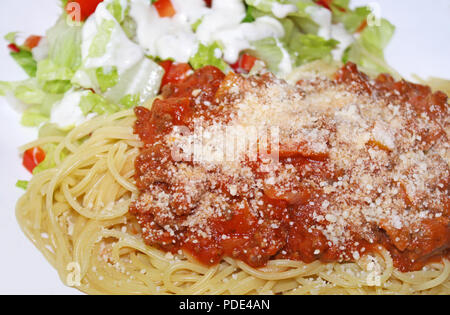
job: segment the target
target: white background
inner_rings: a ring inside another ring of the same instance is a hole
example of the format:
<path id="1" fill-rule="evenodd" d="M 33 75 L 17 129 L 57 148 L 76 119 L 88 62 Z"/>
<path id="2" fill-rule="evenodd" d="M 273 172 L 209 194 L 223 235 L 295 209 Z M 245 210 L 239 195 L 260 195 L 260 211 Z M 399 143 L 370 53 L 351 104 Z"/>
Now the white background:
<path id="1" fill-rule="evenodd" d="M 57 274 L 21 232 L 16 222 L 14 213 L 15 203 L 22 191 L 14 185 L 18 179 L 28 179 L 28 175 L 21 165 L 17 147 L 35 138 L 35 131 L 21 127 L 19 123 L 19 115 L 12 110 L 4 99 L 0 98 L 0 252 L 0 294 L 77 294 L 78 291 L 64 286 L 59 279 Z M 450 79 L 450 0 L 380 0 L 376 1 L 352 0 L 353 5 L 376 3 L 380 5 L 382 16 L 388 19 L 397 26 L 396 34 L 386 53 L 388 62 L 407 78 L 412 72 L 425 77 L 431 75 Z M 12 31 L 20 31 L 25 36 L 31 34 L 43 34 L 57 19 L 60 11 L 59 0 L 0 0 L 0 73 L 0 80 L 6 81 L 26 79 L 25 75 L 9 56 L 3 36 Z"/>

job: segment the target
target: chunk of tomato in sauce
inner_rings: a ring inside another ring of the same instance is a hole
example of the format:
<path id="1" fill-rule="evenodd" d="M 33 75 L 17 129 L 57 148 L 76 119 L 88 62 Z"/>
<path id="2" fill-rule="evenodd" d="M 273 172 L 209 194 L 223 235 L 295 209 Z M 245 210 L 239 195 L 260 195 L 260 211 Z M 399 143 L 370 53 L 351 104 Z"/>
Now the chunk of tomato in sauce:
<path id="1" fill-rule="evenodd" d="M 219 69 L 213 66 L 206 66 L 197 70 L 191 75 L 190 75 L 184 80 L 175 84 L 170 84 L 166 86 L 163 90 L 163 95 L 165 98 L 174 97 L 193 97 L 192 93 L 196 90 L 200 90 L 201 92 L 202 101 L 213 101 L 215 94 L 219 87 L 225 77 L 224 73 Z"/>
<path id="2" fill-rule="evenodd" d="M 135 125 L 135 132 L 140 135 L 141 140 L 145 143 L 148 144 L 154 143 L 160 137 L 162 137 L 168 133 L 174 126 L 181 125 L 186 125 L 193 112 L 189 98 L 179 97 L 180 98 L 156 99 L 153 104 L 151 111 L 143 107 L 138 107 L 135 109 L 135 113 L 138 118 Z"/>
<path id="3" fill-rule="evenodd" d="M 185 63 L 175 63 L 171 60 L 167 60 L 160 63 L 160 66 L 164 68 L 165 72 L 164 76 L 161 83 L 161 88 L 168 84 L 175 84 L 181 82 L 187 78 L 192 72 L 192 68 L 189 64 Z"/>
<path id="4" fill-rule="evenodd" d="M 235 64 L 231 65 L 232 68 L 238 73 L 246 73 L 250 72 L 254 65 L 256 61 L 260 60 L 259 59 L 251 55 L 247 54 L 243 54 Z"/>
<path id="5" fill-rule="evenodd" d="M 177 98 L 171 98 L 164 100 L 156 99 L 153 104 L 152 111 L 152 119 L 155 121 L 161 120 L 162 116 L 170 117 L 171 123 L 173 125 L 183 125 L 187 123 L 189 118 L 192 116 L 193 112 L 191 105 L 190 99 L 186 97 L 179 97 Z"/>

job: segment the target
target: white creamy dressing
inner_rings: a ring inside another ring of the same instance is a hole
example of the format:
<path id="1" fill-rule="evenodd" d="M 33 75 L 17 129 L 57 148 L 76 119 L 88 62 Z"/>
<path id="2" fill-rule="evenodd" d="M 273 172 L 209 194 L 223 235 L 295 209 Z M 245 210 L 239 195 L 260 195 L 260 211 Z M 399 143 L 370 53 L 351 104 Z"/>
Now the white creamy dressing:
<path id="1" fill-rule="evenodd" d="M 211 8 L 207 8 L 203 0 L 188 1 L 184 0 L 172 0 L 176 13 L 172 18 L 159 18 L 158 11 L 145 0 L 132 0 L 130 14 L 137 23 L 137 40 L 150 56 L 158 56 L 164 59 L 171 58 L 178 62 L 187 62 L 196 53 L 199 43 L 209 45 L 217 41 L 223 48 L 223 59 L 231 64 L 237 61 L 241 51 L 251 48 L 251 42 L 268 37 L 274 37 L 279 38 L 285 35 L 282 25 L 275 19 L 270 17 L 261 17 L 250 23 L 241 23 L 246 14 L 245 5 L 241 0 L 214 0 Z M 200 22 L 195 33 L 192 29 L 192 24 L 200 20 Z M 286 12 L 286 8 L 280 9 L 280 14 Z"/>
<path id="2" fill-rule="evenodd" d="M 49 43 L 47 37 L 42 37 L 37 46 L 32 49 L 32 54 L 34 59 L 38 62 L 43 60 L 47 58 L 49 54 Z"/>
<path id="3" fill-rule="evenodd" d="M 333 57 L 336 60 L 341 60 L 343 54 L 347 47 L 348 47 L 355 41 L 355 37 L 346 30 L 344 25 L 341 23 L 337 23 L 339 24 L 333 24 L 331 28 L 331 37 L 336 40 L 339 41 L 338 47 L 336 48 L 332 51 Z"/>
<path id="4" fill-rule="evenodd" d="M 76 91 L 72 90 L 67 91 L 62 100 L 55 104 L 52 109 L 51 114 L 50 122 L 58 125 L 62 129 L 67 129 L 72 127 L 77 126 L 91 118 L 92 115 L 84 116 L 82 111 L 79 106 L 81 101 L 82 96 L 84 96 L 90 93 L 89 91 Z"/>
<path id="5" fill-rule="evenodd" d="M 212 2 L 212 7 L 209 11 L 203 18 L 202 23 L 198 26 L 196 35 L 199 41 L 204 44 L 208 44 L 217 41 L 222 44 L 224 52 L 224 59 L 229 63 L 235 63 L 239 56 L 239 52 L 244 49 L 250 47 L 250 43 L 246 40 L 246 36 L 239 27 L 246 14 L 244 4 L 239 0 L 217 0 Z"/>
<path id="6" fill-rule="evenodd" d="M 293 4 L 282 4 L 277 2 L 273 2 L 272 7 L 271 9 L 273 14 L 278 18 L 284 18 L 289 14 L 297 11 L 297 7 Z"/>
<path id="7" fill-rule="evenodd" d="M 179 20 L 184 20 L 191 25 L 198 21 L 200 19 L 206 14 L 207 14 L 209 10 L 206 6 L 204 0 L 171 0 L 172 3 L 177 15 Z"/>
<path id="8" fill-rule="evenodd" d="M 171 18 L 161 18 L 158 13 L 155 7 L 150 5 L 148 0 L 133 0 L 131 4 L 130 15 L 135 21 L 137 25 L 137 41 L 145 50 L 148 55 L 167 59 L 171 58 L 179 62 L 188 62 L 189 58 L 196 53 L 198 44 L 190 24 L 195 23 L 194 19 L 198 18 L 193 13 L 195 10 L 194 5 L 200 6 L 199 1 L 195 0 L 190 8 L 186 8 L 186 5 L 181 5 L 177 8 L 187 10 L 185 11 L 177 11 L 177 14 Z"/>
<path id="9" fill-rule="evenodd" d="M 286 76 L 292 72 L 292 63 L 290 55 L 287 51 L 283 46 L 281 42 L 277 39 L 277 45 L 280 49 L 282 51 L 283 57 L 279 65 L 278 64 L 280 74 L 283 76 Z"/>
<path id="10" fill-rule="evenodd" d="M 253 23 L 244 23 L 228 28 L 218 30 L 216 33 L 211 34 L 212 42 L 217 41 L 221 43 L 224 47 L 224 55 L 223 57 L 225 61 L 231 64 L 235 63 L 238 59 L 241 51 L 252 48 L 251 42 L 259 40 L 264 38 L 271 37 L 279 38 L 284 36 L 284 29 L 278 21 L 270 17 L 263 16 L 258 18 Z"/>
<path id="11" fill-rule="evenodd" d="M 327 9 L 322 7 L 316 6 L 310 6 L 306 8 L 306 13 L 308 13 L 316 24 L 318 24 L 319 28 L 317 35 L 322 37 L 327 40 L 334 39 L 340 42 L 336 48 L 332 52 L 334 60 L 341 60 L 343 53 L 348 46 L 353 43 L 355 39 L 353 35 L 347 32 L 347 31 L 342 23 L 334 24 L 332 22 L 332 16 L 331 12 Z"/>
<path id="12" fill-rule="evenodd" d="M 327 40 L 331 39 L 332 14 L 329 10 L 323 7 L 319 6 L 308 6 L 305 10 L 307 14 L 309 14 L 314 22 L 319 25 L 319 29 L 317 35 L 322 37 L 326 39 Z"/>
<path id="13" fill-rule="evenodd" d="M 144 54 L 141 47 L 133 42 L 128 38 L 120 25 L 107 9 L 108 2 L 100 3 L 95 12 L 86 22 L 83 27 L 82 34 L 82 53 L 83 65 L 85 69 L 104 67 L 116 67 L 119 74 L 121 74 L 134 65 L 144 57 Z M 113 21 L 114 25 L 111 35 L 110 40 L 107 44 L 106 49 L 106 53 L 102 56 L 93 58 L 89 54 L 91 45 L 96 37 L 103 22 L 106 21 Z"/>

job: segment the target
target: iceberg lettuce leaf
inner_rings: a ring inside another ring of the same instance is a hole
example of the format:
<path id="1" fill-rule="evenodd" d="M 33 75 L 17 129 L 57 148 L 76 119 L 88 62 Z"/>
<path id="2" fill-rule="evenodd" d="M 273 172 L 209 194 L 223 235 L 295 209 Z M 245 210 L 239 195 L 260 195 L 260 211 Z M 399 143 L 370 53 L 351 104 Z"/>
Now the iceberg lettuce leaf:
<path id="1" fill-rule="evenodd" d="M 331 55 L 332 50 L 337 46 L 339 42 L 333 39 L 327 40 L 319 36 L 311 34 L 304 34 L 298 33 L 294 35 L 289 44 L 289 48 L 291 53 L 294 57 L 296 61 L 296 67 L 312 61 L 320 59 L 328 58 L 332 58 Z"/>
<path id="2" fill-rule="evenodd" d="M 105 92 L 110 88 L 114 86 L 118 83 L 119 77 L 118 72 L 116 67 L 102 67 L 96 69 L 96 78 L 99 85 L 101 92 Z"/>
<path id="3" fill-rule="evenodd" d="M 385 19 L 380 19 L 380 25 L 367 26 L 361 33 L 359 38 L 348 48 L 343 57 L 343 62 L 351 61 L 359 65 L 367 74 L 375 75 L 381 72 L 388 72 L 394 75 L 399 76 L 387 63 L 384 56 L 384 51 L 391 39 L 395 31 L 395 27 Z"/>
<path id="4" fill-rule="evenodd" d="M 37 67 L 37 63 L 33 56 L 31 52 L 27 50 L 22 49 L 18 52 L 11 52 L 10 54 L 11 56 L 27 74 L 31 77 L 35 77 L 36 75 Z"/>
<path id="5" fill-rule="evenodd" d="M 219 44 L 216 42 L 208 46 L 201 44 L 199 46 L 197 52 L 189 61 L 191 65 L 194 69 L 198 69 L 207 65 L 211 65 L 216 67 L 220 69 L 225 72 L 229 67 L 227 63 L 222 59 L 222 50 Z"/>
<path id="6" fill-rule="evenodd" d="M 81 46 L 82 28 L 78 26 L 71 26 L 67 24 L 65 17 L 61 17 L 53 27 L 47 31 L 47 38 L 49 46 L 49 59 L 57 66 L 69 69 L 74 72 L 81 66 Z"/>

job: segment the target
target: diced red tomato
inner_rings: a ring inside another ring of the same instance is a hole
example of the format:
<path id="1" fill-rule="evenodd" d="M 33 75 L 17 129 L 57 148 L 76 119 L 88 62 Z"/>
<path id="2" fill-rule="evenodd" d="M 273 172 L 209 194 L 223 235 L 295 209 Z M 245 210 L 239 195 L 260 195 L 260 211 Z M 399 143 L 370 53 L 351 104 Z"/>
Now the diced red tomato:
<path id="1" fill-rule="evenodd" d="M 75 9 L 74 10 L 73 3 L 79 4 L 80 8 L 80 15 L 81 21 L 85 21 L 88 17 L 94 13 L 97 7 L 104 0 L 75 0 L 71 1 L 69 0 L 65 9 L 68 14 L 74 13 Z M 73 16 L 73 19 L 75 22 L 76 16 L 77 15 Z"/>
<path id="2" fill-rule="evenodd" d="M 175 83 L 180 82 L 187 78 L 192 71 L 192 69 L 190 65 L 186 63 L 174 63 L 169 60 L 167 60 L 160 63 L 160 65 L 164 68 L 165 72 L 161 85 L 162 87 L 170 83 Z"/>
<path id="3" fill-rule="evenodd" d="M 322 6 L 326 8 L 331 11 L 332 9 L 333 0 L 317 0 L 316 2 L 317 4 Z M 337 5 L 334 5 L 334 8 L 337 9 L 342 12 L 346 12 L 346 9 L 341 7 Z"/>
<path id="4" fill-rule="evenodd" d="M 368 26 L 367 21 L 368 20 L 364 20 L 355 32 L 358 33 L 360 33 Z"/>
<path id="5" fill-rule="evenodd" d="M 41 36 L 31 35 L 25 40 L 24 45 L 27 48 L 31 50 L 32 49 L 38 46 L 42 38 Z"/>
<path id="6" fill-rule="evenodd" d="M 212 0 L 204 0 L 207 6 L 207 7 L 211 8 L 212 6 Z"/>
<path id="7" fill-rule="evenodd" d="M 8 45 L 8 48 L 11 52 L 18 53 L 20 52 L 20 49 L 16 44 L 12 43 Z"/>
<path id="8" fill-rule="evenodd" d="M 159 16 L 162 17 L 171 17 L 175 15 L 175 10 L 172 4 L 171 0 L 157 0 L 157 1 L 153 3 L 153 4 L 158 12 Z"/>
<path id="9" fill-rule="evenodd" d="M 322 6 L 328 9 L 328 10 L 332 10 L 331 9 L 332 0 L 319 0 L 315 2 L 317 3 L 317 4 Z"/>
<path id="10" fill-rule="evenodd" d="M 235 64 L 231 65 L 232 68 L 238 73 L 246 72 L 250 72 L 258 58 L 255 57 L 248 54 L 243 54 Z"/>
<path id="11" fill-rule="evenodd" d="M 43 150 L 39 147 L 35 147 L 25 151 L 25 152 L 23 156 L 23 165 L 28 171 L 32 173 L 35 167 L 40 164 L 44 160 L 46 155 L 44 150 Z"/>
<path id="12" fill-rule="evenodd" d="M 252 69 L 255 63 L 258 59 L 255 57 L 247 54 L 243 54 L 245 55 L 242 55 L 240 65 L 241 68 L 248 72 Z"/>

